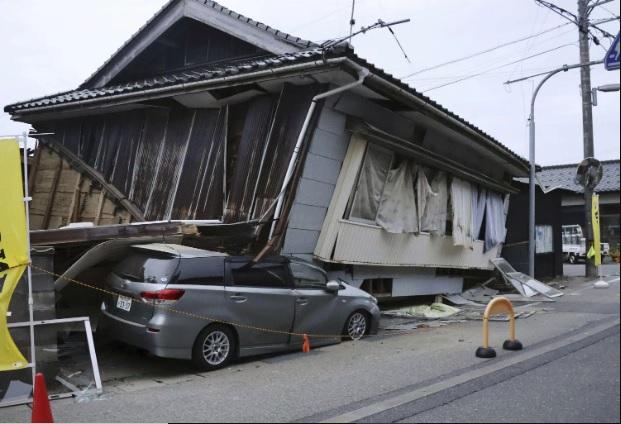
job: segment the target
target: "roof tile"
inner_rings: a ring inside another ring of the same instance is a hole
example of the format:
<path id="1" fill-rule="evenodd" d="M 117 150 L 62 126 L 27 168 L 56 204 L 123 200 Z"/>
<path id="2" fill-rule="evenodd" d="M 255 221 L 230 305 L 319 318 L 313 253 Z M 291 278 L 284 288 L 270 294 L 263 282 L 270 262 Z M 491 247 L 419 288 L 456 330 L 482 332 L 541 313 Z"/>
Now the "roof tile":
<path id="1" fill-rule="evenodd" d="M 538 176 L 540 180 L 545 186 L 552 187 L 558 186 L 577 193 L 584 193 L 583 187 L 575 183 L 574 180 L 578 164 L 568 164 L 566 165 L 559 165 L 543 167 Z M 603 173 L 602 179 L 595 189 L 596 192 L 610 192 L 619 191 L 621 183 L 620 160 L 612 160 L 608 161 L 602 161 Z"/>

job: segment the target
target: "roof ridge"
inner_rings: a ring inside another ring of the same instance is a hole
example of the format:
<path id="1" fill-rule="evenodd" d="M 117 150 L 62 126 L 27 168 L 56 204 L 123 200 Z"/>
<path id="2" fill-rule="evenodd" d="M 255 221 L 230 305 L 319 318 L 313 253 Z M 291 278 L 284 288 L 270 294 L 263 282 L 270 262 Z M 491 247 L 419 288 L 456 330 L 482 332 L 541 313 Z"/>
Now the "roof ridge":
<path id="1" fill-rule="evenodd" d="M 563 168 L 576 167 L 580 165 L 580 163 L 571 163 L 569 164 L 561 164 L 542 166 L 542 169 L 559 169 Z M 604 160 L 600 160 L 600 164 L 604 164 L 621 163 L 621 159 L 608 159 Z"/>

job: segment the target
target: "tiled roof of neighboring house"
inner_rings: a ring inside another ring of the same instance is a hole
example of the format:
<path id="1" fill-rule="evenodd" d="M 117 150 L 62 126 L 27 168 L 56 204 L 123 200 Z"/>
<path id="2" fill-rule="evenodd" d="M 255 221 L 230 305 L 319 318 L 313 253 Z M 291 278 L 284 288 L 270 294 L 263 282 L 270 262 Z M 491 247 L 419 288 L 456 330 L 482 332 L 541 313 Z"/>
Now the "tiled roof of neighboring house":
<path id="1" fill-rule="evenodd" d="M 427 97 L 417 91 L 397 78 L 356 55 L 348 45 L 341 45 L 327 52 L 318 47 L 282 55 L 273 55 L 206 65 L 201 67 L 186 70 L 179 72 L 152 77 L 142 80 L 94 89 L 79 89 L 33 99 L 23 102 L 8 105 L 3 109 L 9 113 L 29 112 L 30 109 L 59 105 L 79 104 L 80 101 L 99 98 L 103 101 L 116 95 L 134 93 L 138 94 L 142 91 L 159 88 L 178 86 L 192 82 L 207 81 L 222 77 L 244 74 L 249 74 L 263 70 L 275 69 L 293 64 L 316 61 L 321 59 L 330 58 L 346 57 L 367 68 L 381 78 L 385 79 L 467 126 L 525 164 L 527 162 L 513 151 L 476 126 Z"/>
<path id="2" fill-rule="evenodd" d="M 584 193 L 584 188 L 574 182 L 576 171 L 578 164 L 570 164 L 566 165 L 559 165 L 543 167 L 541 172 L 537 174 L 542 184 L 548 187 L 555 187 L 559 186 L 570 191 L 578 193 Z M 603 176 L 601 181 L 595 189 L 596 192 L 608 192 L 619 191 L 621 182 L 620 165 L 620 160 L 611 160 L 607 161 L 602 161 L 603 172 Z"/>

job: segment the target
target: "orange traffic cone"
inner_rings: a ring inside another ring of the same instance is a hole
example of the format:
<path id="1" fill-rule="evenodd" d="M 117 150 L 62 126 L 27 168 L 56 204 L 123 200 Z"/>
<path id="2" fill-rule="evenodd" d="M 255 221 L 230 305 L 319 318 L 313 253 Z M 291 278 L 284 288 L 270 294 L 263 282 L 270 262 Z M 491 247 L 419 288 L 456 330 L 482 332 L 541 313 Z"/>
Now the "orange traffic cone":
<path id="1" fill-rule="evenodd" d="M 308 337 L 307 334 L 304 334 L 303 337 L 303 342 L 302 351 L 303 353 L 307 353 L 310 352 L 310 342 Z"/>
<path id="2" fill-rule="evenodd" d="M 35 377 L 33 396 L 32 416 L 31 423 L 53 423 L 53 418 L 47 390 L 44 377 L 42 373 L 37 373 Z"/>

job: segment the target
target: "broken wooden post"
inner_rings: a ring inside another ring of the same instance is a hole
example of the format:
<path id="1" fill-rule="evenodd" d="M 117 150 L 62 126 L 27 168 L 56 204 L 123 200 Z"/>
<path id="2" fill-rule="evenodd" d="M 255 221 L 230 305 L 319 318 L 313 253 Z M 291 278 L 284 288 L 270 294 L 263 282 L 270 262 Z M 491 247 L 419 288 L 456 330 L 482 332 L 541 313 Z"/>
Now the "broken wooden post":
<path id="1" fill-rule="evenodd" d="M 480 358 L 492 358 L 496 356 L 495 350 L 489 346 L 489 320 L 491 316 L 501 314 L 507 314 L 509 317 L 509 328 L 510 334 L 508 339 L 503 343 L 503 349 L 508 350 L 521 350 L 523 347 L 521 343 L 515 338 L 515 315 L 513 307 L 510 301 L 504 297 L 496 297 L 490 301 L 485 310 L 483 317 L 483 345 L 477 349 L 475 355 Z"/>

